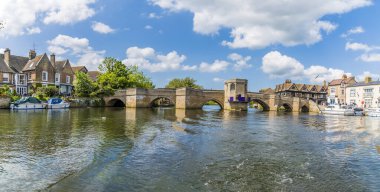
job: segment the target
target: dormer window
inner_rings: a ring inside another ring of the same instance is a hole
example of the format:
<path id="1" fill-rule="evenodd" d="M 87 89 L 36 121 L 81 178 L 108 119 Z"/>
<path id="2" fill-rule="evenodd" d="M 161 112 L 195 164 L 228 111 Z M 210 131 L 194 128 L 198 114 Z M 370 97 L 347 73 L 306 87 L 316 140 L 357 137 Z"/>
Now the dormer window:
<path id="1" fill-rule="evenodd" d="M 47 71 L 43 71 L 42 74 L 42 81 L 48 81 L 48 72 Z"/>

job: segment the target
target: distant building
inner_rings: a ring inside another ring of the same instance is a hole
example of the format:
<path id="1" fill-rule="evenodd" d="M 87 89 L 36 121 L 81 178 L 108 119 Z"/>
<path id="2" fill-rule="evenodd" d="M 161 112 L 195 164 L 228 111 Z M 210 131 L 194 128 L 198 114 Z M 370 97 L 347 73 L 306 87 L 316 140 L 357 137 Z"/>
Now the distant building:
<path id="1" fill-rule="evenodd" d="M 73 66 L 72 68 L 74 72 L 74 73 L 79 72 L 87 73 L 88 71 L 88 69 L 84 66 Z"/>
<path id="2" fill-rule="evenodd" d="M 97 81 L 98 76 L 101 75 L 101 72 L 97 71 L 88 71 L 88 73 L 87 73 L 89 76 L 93 81 Z"/>
<path id="3" fill-rule="evenodd" d="M 55 61 L 55 55 L 51 53 L 50 60 L 46 53 L 38 56 L 34 50 L 29 50 L 29 57 L 17 56 L 11 55 L 11 51 L 7 48 L 4 52 L 4 54 L 0 54 L 0 84 L 2 85 L 6 84 L 10 86 L 11 89 L 15 90 L 19 95 L 23 95 L 27 94 L 29 89 L 34 85 L 41 86 L 55 86 L 59 89 L 61 94 L 71 94 L 73 84 L 72 84 L 74 75 L 69 60 L 61 61 Z"/>
<path id="4" fill-rule="evenodd" d="M 298 84 L 292 83 L 292 81 L 291 80 L 287 80 L 282 84 L 276 85 L 275 91 L 276 95 L 283 97 L 298 97 L 306 99 L 310 99 L 314 101 L 319 104 L 325 103 L 327 100 L 327 91 L 328 89 L 326 85 L 318 85 Z"/>
<path id="5" fill-rule="evenodd" d="M 349 103 L 347 104 L 356 104 L 360 107 L 367 108 L 376 107 L 380 107 L 380 81 L 372 81 L 372 77 L 366 77 L 364 82 L 360 82 L 352 84 L 353 85 L 348 85 L 346 89 L 347 94 L 346 95 L 346 99 Z"/>
<path id="6" fill-rule="evenodd" d="M 346 87 L 353 84 L 357 83 L 355 79 L 355 77 L 347 77 L 347 75 L 343 75 L 341 79 L 335 79 L 328 83 L 328 97 L 327 102 L 331 104 L 346 104 L 348 103 L 346 99 Z"/>

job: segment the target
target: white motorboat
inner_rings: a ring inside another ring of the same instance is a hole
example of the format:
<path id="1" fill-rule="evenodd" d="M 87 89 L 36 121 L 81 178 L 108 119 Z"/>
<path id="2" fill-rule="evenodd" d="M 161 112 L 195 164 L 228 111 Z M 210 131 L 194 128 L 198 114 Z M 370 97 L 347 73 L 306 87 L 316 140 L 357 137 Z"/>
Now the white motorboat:
<path id="1" fill-rule="evenodd" d="M 353 106 L 339 105 L 328 105 L 323 111 L 322 109 L 322 114 L 333 115 L 341 115 L 350 116 L 363 115 L 363 110 L 359 108 L 354 108 Z"/>
<path id="2" fill-rule="evenodd" d="M 366 115 L 372 117 L 380 117 L 380 108 L 371 108 L 366 111 Z"/>
<path id="3" fill-rule="evenodd" d="M 45 109 L 45 104 L 43 103 L 38 99 L 34 97 L 22 97 L 21 99 L 13 103 L 11 103 L 10 108 L 14 110 L 26 110 L 41 109 Z"/>
<path id="4" fill-rule="evenodd" d="M 47 107 L 49 109 L 64 109 L 69 108 L 70 104 L 71 103 L 66 102 L 63 100 L 59 98 L 52 98 L 48 100 Z"/>

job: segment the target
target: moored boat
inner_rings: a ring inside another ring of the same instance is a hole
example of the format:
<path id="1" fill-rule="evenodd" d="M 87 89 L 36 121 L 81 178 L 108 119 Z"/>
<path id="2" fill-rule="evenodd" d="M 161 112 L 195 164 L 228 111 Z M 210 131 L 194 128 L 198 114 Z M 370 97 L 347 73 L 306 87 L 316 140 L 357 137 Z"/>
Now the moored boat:
<path id="1" fill-rule="evenodd" d="M 322 109 L 322 114 L 331 115 L 336 115 L 353 116 L 359 116 L 363 115 L 363 110 L 359 108 L 354 108 L 353 106 L 339 105 L 328 105 L 323 111 Z"/>
<path id="2" fill-rule="evenodd" d="M 380 117 L 380 108 L 370 108 L 366 113 L 367 116 L 374 117 Z"/>
<path id="3" fill-rule="evenodd" d="M 45 104 L 44 104 L 38 99 L 34 97 L 22 97 L 21 99 L 16 101 L 17 102 L 11 103 L 10 108 L 16 110 L 22 110 L 39 109 L 43 109 L 45 108 Z"/>
<path id="4" fill-rule="evenodd" d="M 47 107 L 49 109 L 62 109 L 69 108 L 70 104 L 71 103 L 66 102 L 63 100 L 59 98 L 52 98 L 48 100 Z"/>

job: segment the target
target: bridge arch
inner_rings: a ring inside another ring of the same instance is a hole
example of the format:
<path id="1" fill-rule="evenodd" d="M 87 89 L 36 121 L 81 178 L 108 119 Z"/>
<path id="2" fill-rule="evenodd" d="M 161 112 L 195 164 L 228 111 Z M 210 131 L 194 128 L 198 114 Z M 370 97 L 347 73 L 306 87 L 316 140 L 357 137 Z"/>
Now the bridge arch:
<path id="1" fill-rule="evenodd" d="M 263 111 L 269 111 L 270 109 L 269 105 L 264 101 L 260 99 L 251 99 L 251 101 L 255 102 L 259 104 L 260 104 L 263 109 Z"/>
<path id="2" fill-rule="evenodd" d="M 158 96 L 151 99 L 149 106 L 152 107 L 166 106 L 169 107 L 175 106 L 175 103 L 171 98 L 163 96 Z"/>
<path id="3" fill-rule="evenodd" d="M 302 112 L 309 112 L 310 110 L 308 106 L 304 105 L 303 105 L 300 110 Z"/>
<path id="4" fill-rule="evenodd" d="M 124 107 L 126 106 L 125 102 L 120 99 L 116 98 L 113 98 L 106 102 L 106 106 L 113 107 Z"/>
<path id="5" fill-rule="evenodd" d="M 224 107 L 222 102 L 217 99 L 211 98 L 206 100 L 202 103 L 201 108 L 202 108 L 207 104 L 205 103 L 212 101 L 216 103 L 217 103 L 220 108 L 221 109 L 225 108 Z"/>
<path id="6" fill-rule="evenodd" d="M 285 109 L 285 111 L 290 112 L 294 111 L 293 110 L 292 105 L 288 103 L 282 103 L 282 105 L 278 107 L 284 107 Z"/>

